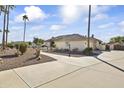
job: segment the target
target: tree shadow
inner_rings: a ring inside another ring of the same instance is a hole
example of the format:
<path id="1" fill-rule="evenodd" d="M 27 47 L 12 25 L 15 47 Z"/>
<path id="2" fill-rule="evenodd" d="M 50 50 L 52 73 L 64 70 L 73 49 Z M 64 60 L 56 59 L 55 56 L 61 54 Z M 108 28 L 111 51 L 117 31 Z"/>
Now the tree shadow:
<path id="1" fill-rule="evenodd" d="M 0 58 L 7 59 L 17 57 L 17 56 L 13 54 L 14 55 L 6 55 L 0 56 Z"/>

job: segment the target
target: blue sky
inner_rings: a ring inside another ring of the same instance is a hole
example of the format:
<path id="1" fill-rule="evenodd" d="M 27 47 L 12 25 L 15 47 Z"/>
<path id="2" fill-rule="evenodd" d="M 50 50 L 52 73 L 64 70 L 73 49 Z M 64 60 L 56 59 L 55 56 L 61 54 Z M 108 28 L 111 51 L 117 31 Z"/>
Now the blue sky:
<path id="1" fill-rule="evenodd" d="M 67 6 L 49 5 L 33 6 L 25 5 L 16 5 L 16 8 L 13 10 L 11 10 L 10 18 L 10 22 L 9 29 L 10 30 L 9 37 L 9 41 L 21 41 L 23 38 L 23 25 L 22 15 L 27 14 L 29 18 L 29 22 L 27 22 L 26 39 L 26 41 L 32 41 L 33 39 L 33 37 L 38 37 L 46 40 L 47 39 L 51 38 L 53 36 L 57 36 L 67 34 L 76 34 L 87 35 L 87 22 L 88 10 L 88 6 L 70 6 L 72 5 Z M 123 9 L 124 11 L 124 6 L 115 6 L 109 5 L 111 6 L 105 5 L 107 6 L 92 6 L 91 28 L 91 34 L 94 34 L 95 37 L 105 42 L 108 42 L 111 37 L 116 36 L 124 36 L 124 14 Z M 1 15 L 0 18 L 0 29 L 2 29 L 3 17 L 3 15 Z M 2 33 L 0 33 L 0 43 L 2 39 Z"/>

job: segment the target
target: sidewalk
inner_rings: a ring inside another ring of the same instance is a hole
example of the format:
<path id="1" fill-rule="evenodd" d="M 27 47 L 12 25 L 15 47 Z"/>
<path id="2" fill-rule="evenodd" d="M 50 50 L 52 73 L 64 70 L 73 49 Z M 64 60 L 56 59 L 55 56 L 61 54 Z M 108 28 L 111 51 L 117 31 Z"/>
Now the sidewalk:
<path id="1" fill-rule="evenodd" d="M 58 60 L 56 61 L 46 63 L 33 65 L 19 68 L 5 71 L 0 72 L 0 87 L 20 87 L 18 88 L 25 87 L 38 87 L 42 88 L 56 87 L 71 87 L 69 88 L 74 87 L 124 87 L 124 81 L 123 76 L 124 78 L 124 73 L 102 62 L 98 60 L 93 57 L 81 57 L 77 58 L 58 55 L 47 53 L 43 53 L 43 52 L 41 53 L 54 58 Z M 120 57 L 120 56 L 115 58 L 113 60 L 121 58 Z M 123 61 L 124 61 L 124 59 L 120 59 Z M 103 54 L 106 55 L 107 57 L 107 54 Z M 123 54 L 121 57 L 124 56 Z M 103 58 L 102 55 L 101 57 Z"/>

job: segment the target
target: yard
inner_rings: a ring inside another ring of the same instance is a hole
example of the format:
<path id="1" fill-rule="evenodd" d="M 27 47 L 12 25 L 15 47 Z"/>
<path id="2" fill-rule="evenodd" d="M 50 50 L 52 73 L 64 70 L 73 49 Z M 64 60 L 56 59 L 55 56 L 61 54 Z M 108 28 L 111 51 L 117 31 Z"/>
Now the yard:
<path id="1" fill-rule="evenodd" d="M 7 70 L 20 67 L 31 65 L 36 64 L 48 62 L 51 62 L 55 60 L 55 59 L 45 55 L 41 55 L 42 59 L 41 57 L 41 60 L 37 60 L 37 59 L 34 54 L 35 54 L 35 50 L 31 48 L 28 48 L 27 52 L 24 54 L 18 57 L 15 56 L 16 49 L 10 49 L 5 52 L 6 53 L 2 53 L 0 54 L 0 58 L 4 59 L 3 60 L 3 63 L 0 63 L 0 71 Z"/>

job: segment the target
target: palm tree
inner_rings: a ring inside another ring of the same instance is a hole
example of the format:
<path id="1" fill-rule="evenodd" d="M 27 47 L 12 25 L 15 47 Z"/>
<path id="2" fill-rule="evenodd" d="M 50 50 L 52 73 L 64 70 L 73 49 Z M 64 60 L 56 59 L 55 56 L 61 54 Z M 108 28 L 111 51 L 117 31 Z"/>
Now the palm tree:
<path id="1" fill-rule="evenodd" d="M 91 5 L 89 5 L 89 9 L 88 20 L 88 44 L 87 42 L 88 46 L 87 44 L 89 50 L 90 46 L 90 25 L 91 13 Z M 88 55 L 90 55 L 90 51 L 88 51 Z"/>
<path id="2" fill-rule="evenodd" d="M 5 6 L 6 5 L 0 5 L 0 16 L 3 11 L 4 13 Z"/>
<path id="3" fill-rule="evenodd" d="M 29 22 L 29 20 L 27 15 L 23 15 L 24 25 L 24 33 L 23 38 L 23 42 L 25 42 L 25 38 L 26 26 L 26 21 L 28 20 Z"/>
<path id="4" fill-rule="evenodd" d="M 0 5 L 0 16 L 2 11 L 3 13 L 4 6 L 2 5 Z M 1 28 L 0 31 L 1 32 L 2 32 Z"/>
<path id="5" fill-rule="evenodd" d="M 12 9 L 16 6 L 12 5 L 8 5 L 7 8 L 7 20 L 6 33 L 6 45 L 7 47 L 8 36 L 9 28 L 8 30 L 9 26 L 9 17 L 10 9 Z"/>
<path id="6" fill-rule="evenodd" d="M 0 16 L 2 12 L 3 14 L 5 7 L 4 5 L 0 5 Z M 4 18 L 5 18 L 5 17 L 4 16 Z M 1 31 L 2 33 L 2 30 Z M 3 44 L 2 43 L 2 45 L 3 45 Z"/>
<path id="7" fill-rule="evenodd" d="M 2 47 L 4 51 L 5 47 L 5 33 L 6 21 L 6 15 L 7 5 L 6 5 L 4 6 L 3 7 L 2 12 L 4 13 L 4 17 L 3 26 L 3 32 L 2 43 Z"/>
<path id="8" fill-rule="evenodd" d="M 0 16 L 2 11 L 3 11 L 4 7 L 3 5 L 0 5 Z"/>

